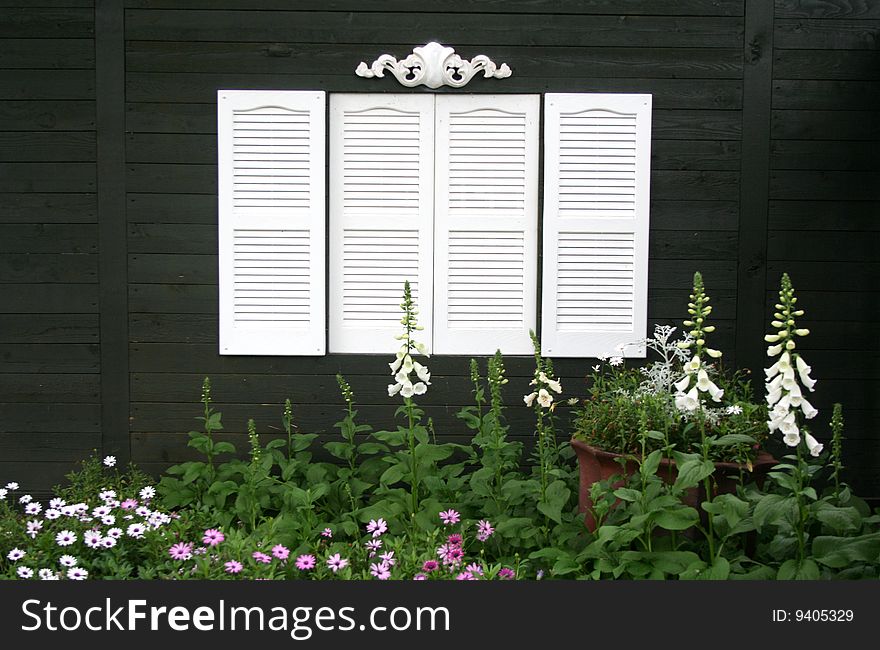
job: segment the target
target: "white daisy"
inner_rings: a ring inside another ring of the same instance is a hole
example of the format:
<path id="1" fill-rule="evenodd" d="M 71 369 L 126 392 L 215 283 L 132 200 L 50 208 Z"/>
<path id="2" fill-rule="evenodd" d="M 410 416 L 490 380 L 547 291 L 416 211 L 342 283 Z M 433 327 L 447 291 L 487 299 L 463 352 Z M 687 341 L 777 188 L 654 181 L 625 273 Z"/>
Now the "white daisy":
<path id="1" fill-rule="evenodd" d="M 56 541 L 57 545 L 62 547 L 69 546 L 76 542 L 78 536 L 73 531 L 67 530 L 63 530 L 56 534 Z"/>
<path id="2" fill-rule="evenodd" d="M 82 568 L 78 567 L 71 567 L 67 572 L 67 576 L 69 580 L 75 580 L 79 581 L 84 580 L 88 577 L 88 571 Z"/>
<path id="3" fill-rule="evenodd" d="M 59 557 L 59 564 L 64 567 L 74 567 L 77 563 L 77 558 L 70 555 L 66 554 Z"/>
<path id="4" fill-rule="evenodd" d="M 13 562 L 17 561 L 26 556 L 26 552 L 18 548 L 13 548 L 7 555 L 7 559 Z"/>

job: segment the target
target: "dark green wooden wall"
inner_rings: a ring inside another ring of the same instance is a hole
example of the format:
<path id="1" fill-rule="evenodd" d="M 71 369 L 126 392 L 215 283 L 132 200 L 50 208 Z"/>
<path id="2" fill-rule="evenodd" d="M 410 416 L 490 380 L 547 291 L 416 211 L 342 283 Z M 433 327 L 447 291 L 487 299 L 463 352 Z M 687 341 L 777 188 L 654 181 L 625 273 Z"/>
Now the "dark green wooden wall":
<path id="1" fill-rule="evenodd" d="M 390 51 L 400 57 L 431 39 L 451 45 L 464 57 L 482 53 L 512 66 L 514 76 L 503 81 L 476 79 L 463 92 L 649 92 L 654 94 L 649 323 L 677 323 L 683 316 L 692 271 L 701 269 L 716 305 L 717 339 L 728 361 L 760 369 L 772 291 L 783 269 L 791 273 L 813 331 L 804 348 L 820 382 L 815 401 L 826 423 L 833 400 L 845 402 L 853 483 L 869 496 L 880 496 L 880 437 L 873 427 L 880 387 L 877 229 L 880 204 L 878 85 L 880 2 L 865 0 L 560 0 L 390 0 L 126 0 L 37 0 L 33 3 L 0 0 L 0 386 L 0 475 L 50 483 L 90 448 L 103 448 L 155 471 L 189 456 L 185 432 L 194 426 L 201 378 L 208 373 L 231 440 L 239 441 L 249 416 L 264 433 L 278 429 L 283 398 L 292 397 L 301 430 L 331 431 L 341 406 L 333 375 L 340 370 L 352 381 L 364 420 L 389 427 L 395 404 L 385 394 L 386 359 L 366 356 L 288 357 L 221 357 L 217 355 L 216 92 L 218 88 L 307 89 L 402 92 L 394 79 L 364 80 L 352 74 L 357 63 Z M 434 384 L 423 402 L 443 436 L 464 433 L 453 414 L 470 398 L 466 358 L 432 358 Z M 510 416 L 515 435 L 530 436 L 530 412 L 518 406 L 532 370 L 530 358 L 508 359 Z M 567 395 L 582 395 L 590 359 L 559 361 Z"/>

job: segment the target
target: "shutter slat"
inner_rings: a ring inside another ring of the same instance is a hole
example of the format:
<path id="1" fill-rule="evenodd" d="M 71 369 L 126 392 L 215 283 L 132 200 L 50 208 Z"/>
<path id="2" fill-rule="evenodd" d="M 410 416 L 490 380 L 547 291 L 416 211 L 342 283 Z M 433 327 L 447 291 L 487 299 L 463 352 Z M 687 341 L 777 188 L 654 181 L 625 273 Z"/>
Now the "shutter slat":
<path id="1" fill-rule="evenodd" d="M 321 355 L 325 353 L 324 262 L 325 237 L 324 222 L 324 93 L 307 91 L 240 91 L 218 90 L 218 115 L 220 355 Z"/>
<path id="2" fill-rule="evenodd" d="M 411 95 L 341 94 L 331 96 L 331 182 L 330 229 L 331 233 L 330 346 L 333 352 L 356 353 L 395 352 L 401 343 L 394 338 L 401 333 L 401 300 L 404 282 L 408 280 L 419 309 L 419 323 L 427 327 L 420 335 L 420 340 L 430 345 L 431 330 L 432 284 L 431 274 L 433 215 L 433 97 Z"/>
<path id="3" fill-rule="evenodd" d="M 645 346 L 638 342 L 646 336 L 647 275 L 651 117 L 651 95 L 547 94 L 545 100 L 545 151 L 544 248 L 542 320 L 542 353 L 561 357 L 644 356 Z"/>
<path id="4" fill-rule="evenodd" d="M 535 327 L 537 260 L 537 159 L 539 98 L 535 96 L 442 96 L 436 98 L 437 141 L 435 208 L 435 303 L 434 338 L 435 352 L 451 354 L 492 354 L 498 348 L 508 354 L 526 354 L 532 350 L 528 332 Z"/>

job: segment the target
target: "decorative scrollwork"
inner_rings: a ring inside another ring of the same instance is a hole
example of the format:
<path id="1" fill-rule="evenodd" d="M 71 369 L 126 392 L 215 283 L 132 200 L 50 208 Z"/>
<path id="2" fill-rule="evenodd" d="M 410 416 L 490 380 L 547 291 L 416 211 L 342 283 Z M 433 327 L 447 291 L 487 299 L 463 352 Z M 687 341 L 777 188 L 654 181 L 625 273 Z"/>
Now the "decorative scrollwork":
<path id="1" fill-rule="evenodd" d="M 369 67 L 365 62 L 361 62 L 355 71 L 358 76 L 366 78 L 383 77 L 385 70 L 390 71 L 403 86 L 412 87 L 422 84 L 432 89 L 447 85 L 456 88 L 464 87 L 473 77 L 482 72 L 484 77 L 502 79 L 511 76 L 511 70 L 505 62 L 498 66 L 485 55 L 479 55 L 468 61 L 456 54 L 453 48 L 444 46 L 436 42 L 430 42 L 423 46 L 415 47 L 412 54 L 399 61 L 390 54 L 382 54 Z"/>

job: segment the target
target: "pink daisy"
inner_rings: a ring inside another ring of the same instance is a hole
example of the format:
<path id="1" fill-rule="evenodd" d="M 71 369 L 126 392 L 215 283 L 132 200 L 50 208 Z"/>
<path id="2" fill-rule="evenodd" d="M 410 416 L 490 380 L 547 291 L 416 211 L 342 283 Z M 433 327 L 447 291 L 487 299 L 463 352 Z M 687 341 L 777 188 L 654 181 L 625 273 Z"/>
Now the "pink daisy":
<path id="1" fill-rule="evenodd" d="M 120 508 L 127 511 L 135 509 L 138 505 L 138 501 L 130 498 L 125 500 L 120 503 Z"/>
<path id="2" fill-rule="evenodd" d="M 383 535 L 387 530 L 387 523 L 382 517 L 377 520 L 370 520 L 366 527 L 367 532 L 370 532 L 374 538 Z"/>
<path id="3" fill-rule="evenodd" d="M 478 527 L 477 538 L 480 542 L 484 542 L 494 533 L 494 529 L 489 521 L 483 520 L 478 521 Z"/>
<path id="4" fill-rule="evenodd" d="M 415 575 L 414 574 L 413 580 L 416 581 L 422 581 L 427 580 L 427 576 L 423 573 L 419 573 Z"/>
<path id="5" fill-rule="evenodd" d="M 309 554 L 305 554 L 297 557 L 295 564 L 296 568 L 302 571 L 310 570 L 314 568 L 316 564 L 316 559 L 314 555 Z"/>
<path id="6" fill-rule="evenodd" d="M 422 570 L 429 573 L 434 571 L 438 569 L 439 565 L 437 561 L 432 560 L 428 560 L 423 563 Z"/>
<path id="7" fill-rule="evenodd" d="M 229 561 L 224 564 L 225 572 L 232 574 L 240 573 L 243 567 L 241 563 L 236 561 Z"/>
<path id="8" fill-rule="evenodd" d="M 215 547 L 224 541 L 225 537 L 223 533 L 216 529 L 209 529 L 204 532 L 202 541 L 206 546 Z"/>
<path id="9" fill-rule="evenodd" d="M 455 546 L 461 546 L 463 539 L 460 534 L 453 534 L 448 536 L 447 540 L 448 544 Z"/>
<path id="10" fill-rule="evenodd" d="M 323 530 L 321 534 L 323 537 L 330 538 L 333 536 L 332 529 L 328 527 Z"/>
<path id="11" fill-rule="evenodd" d="M 339 570 L 344 568 L 349 565 L 349 560 L 341 557 L 340 553 L 336 553 L 328 558 L 326 563 L 329 568 L 335 573 Z"/>
<path id="12" fill-rule="evenodd" d="M 387 580 L 391 577 L 390 568 L 383 560 L 383 562 L 370 564 L 370 568 L 371 574 L 375 577 L 380 580 Z"/>
<path id="13" fill-rule="evenodd" d="M 498 573 L 498 578 L 506 580 L 511 580 L 515 578 L 515 573 L 512 569 L 505 567 L 500 569 Z"/>
<path id="14" fill-rule="evenodd" d="M 272 549 L 272 555 L 276 558 L 280 560 L 286 560 L 290 554 L 290 550 L 286 547 L 280 544 L 277 544 Z"/>
<path id="15" fill-rule="evenodd" d="M 394 566 L 396 562 L 394 555 L 394 551 L 388 551 L 380 555 L 380 559 L 390 566 Z"/>
<path id="16" fill-rule="evenodd" d="M 252 552 L 252 557 L 258 562 L 268 564 L 271 562 L 271 557 L 268 555 L 258 551 Z"/>
<path id="17" fill-rule="evenodd" d="M 456 511 L 452 509 L 447 510 L 439 512 L 439 516 L 442 521 L 444 525 L 450 525 L 458 523 L 460 520 L 460 514 Z"/>
<path id="18" fill-rule="evenodd" d="M 190 559 L 192 557 L 193 543 L 181 543 L 174 544 L 169 550 L 169 554 L 173 559 L 182 561 Z M 112 539 L 111 537 L 106 539 Z"/>

